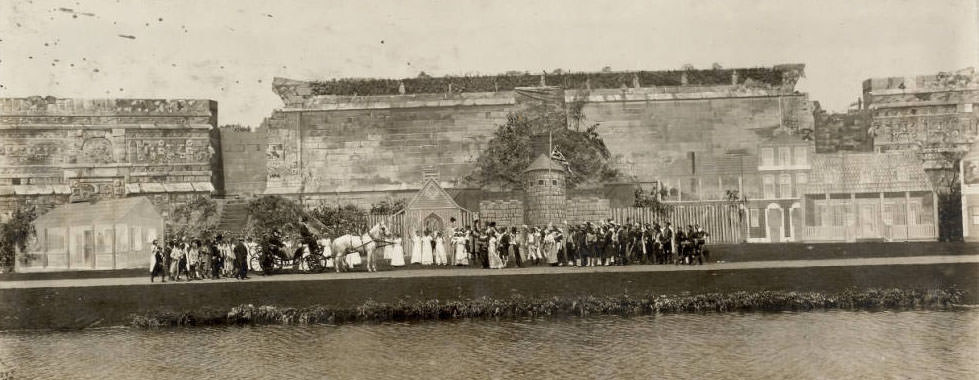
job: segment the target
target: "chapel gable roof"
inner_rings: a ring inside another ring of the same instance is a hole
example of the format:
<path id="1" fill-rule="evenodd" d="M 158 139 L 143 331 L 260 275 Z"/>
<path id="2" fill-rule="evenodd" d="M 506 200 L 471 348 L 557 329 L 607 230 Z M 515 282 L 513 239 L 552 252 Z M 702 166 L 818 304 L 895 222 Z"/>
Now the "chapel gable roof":
<path id="1" fill-rule="evenodd" d="M 405 210 L 420 209 L 464 209 L 456 203 L 454 199 L 439 185 L 437 180 L 433 178 L 429 178 L 424 181 L 422 186 L 412 199 L 406 205 Z"/>

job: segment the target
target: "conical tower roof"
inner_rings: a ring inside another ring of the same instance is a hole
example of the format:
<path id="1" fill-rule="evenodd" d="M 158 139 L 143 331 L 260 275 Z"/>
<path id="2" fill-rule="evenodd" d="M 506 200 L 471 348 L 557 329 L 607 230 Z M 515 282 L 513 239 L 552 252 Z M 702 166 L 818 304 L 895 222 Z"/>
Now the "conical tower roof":
<path id="1" fill-rule="evenodd" d="M 563 173 L 566 169 L 545 154 L 541 154 L 523 171 L 526 172 L 540 170 L 551 170 L 558 171 Z"/>

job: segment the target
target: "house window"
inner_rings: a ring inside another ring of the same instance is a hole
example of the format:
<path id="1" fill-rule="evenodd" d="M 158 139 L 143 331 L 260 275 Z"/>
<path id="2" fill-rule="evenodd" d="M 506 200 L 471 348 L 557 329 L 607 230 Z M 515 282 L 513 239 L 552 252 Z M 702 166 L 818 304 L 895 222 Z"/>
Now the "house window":
<path id="1" fill-rule="evenodd" d="M 784 174 L 779 176 L 779 198 L 790 198 L 793 196 L 791 179 L 791 175 L 787 174 Z"/>
<path id="2" fill-rule="evenodd" d="M 129 227 L 125 224 L 116 224 L 114 234 L 115 232 L 115 242 L 116 252 L 124 252 L 130 250 L 129 237 Z"/>
<path id="3" fill-rule="evenodd" d="M 776 198 L 775 192 L 775 188 L 774 177 L 769 175 L 765 175 L 767 176 L 763 176 L 763 195 L 765 199 L 772 199 Z"/>
<path id="4" fill-rule="evenodd" d="M 12 178 L 11 180 L 11 184 L 14 185 L 21 185 L 21 179 L 19 178 Z"/>
<path id="5" fill-rule="evenodd" d="M 973 112 L 973 104 L 969 103 L 964 103 L 966 104 L 959 104 L 958 107 L 958 111 L 960 112 L 969 113 Z"/>
<path id="6" fill-rule="evenodd" d="M 793 164 L 795 166 L 804 166 L 808 164 L 808 160 L 807 155 L 808 151 L 808 147 L 804 146 L 800 146 L 798 147 L 794 147 Z"/>
<path id="7" fill-rule="evenodd" d="M 551 182 L 552 185 L 557 186 L 557 181 L 556 179 L 552 179 Z"/>
<path id="8" fill-rule="evenodd" d="M 971 216 L 972 224 L 975 225 L 979 225 L 979 206 L 975 207 L 971 207 Z"/>
<path id="9" fill-rule="evenodd" d="M 779 147 L 779 156 L 777 165 L 782 166 L 791 166 L 791 147 Z"/>
<path id="10" fill-rule="evenodd" d="M 760 152 L 762 164 L 761 166 L 765 167 L 769 167 L 774 166 L 774 152 L 773 148 L 766 147 L 760 149 Z"/>
<path id="11" fill-rule="evenodd" d="M 64 252 L 66 245 L 66 229 L 62 227 L 63 228 L 50 228 L 46 229 L 45 241 L 47 253 L 59 253 Z"/>
<path id="12" fill-rule="evenodd" d="M 751 227 L 756 228 L 760 226 L 759 221 L 760 217 L 760 213 L 759 209 L 755 208 L 751 208 L 749 213 L 750 225 Z"/>
<path id="13" fill-rule="evenodd" d="M 801 196 L 808 181 L 808 173 L 797 173 L 796 176 L 795 197 L 801 197 Z"/>
<path id="14" fill-rule="evenodd" d="M 829 224 L 830 218 L 828 214 L 828 206 L 826 200 L 815 200 L 814 226 L 828 226 Z"/>
<path id="15" fill-rule="evenodd" d="M 132 236 L 132 242 L 133 250 L 138 251 L 142 250 L 142 230 L 141 226 L 131 226 Z"/>
<path id="16" fill-rule="evenodd" d="M 538 185 L 542 185 L 540 186 L 544 185 L 544 180 L 538 180 Z"/>

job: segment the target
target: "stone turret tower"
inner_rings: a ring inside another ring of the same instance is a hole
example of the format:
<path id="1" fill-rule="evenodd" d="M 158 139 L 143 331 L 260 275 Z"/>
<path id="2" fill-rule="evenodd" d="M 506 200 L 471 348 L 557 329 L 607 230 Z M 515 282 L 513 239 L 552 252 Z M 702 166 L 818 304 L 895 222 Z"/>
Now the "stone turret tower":
<path id="1" fill-rule="evenodd" d="M 524 205 L 524 222 L 530 226 L 542 226 L 552 223 L 556 225 L 564 221 L 566 214 L 566 173 L 565 168 L 553 160 L 546 154 L 541 154 L 523 171 L 525 196 Z"/>

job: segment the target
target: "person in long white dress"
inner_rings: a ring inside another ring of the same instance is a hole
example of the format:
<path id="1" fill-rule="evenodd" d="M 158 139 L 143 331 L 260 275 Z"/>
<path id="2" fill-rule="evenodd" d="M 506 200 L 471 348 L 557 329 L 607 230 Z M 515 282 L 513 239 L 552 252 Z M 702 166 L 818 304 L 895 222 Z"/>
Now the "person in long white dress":
<path id="1" fill-rule="evenodd" d="M 422 240 L 421 255 L 421 265 L 431 265 L 434 263 L 434 259 L 432 243 L 433 238 L 429 232 L 425 230 L 425 233 L 421 240 Z"/>
<path id="2" fill-rule="evenodd" d="M 419 231 L 414 231 L 412 237 L 412 247 L 410 257 L 410 264 L 422 264 L 422 246 L 423 244 L 422 239 L 418 232 Z"/>
<path id="3" fill-rule="evenodd" d="M 400 267 L 405 265 L 404 256 L 404 252 L 402 244 L 402 240 L 400 236 L 393 238 L 393 243 L 391 246 L 392 248 L 390 265 L 394 267 Z"/>
<path id="4" fill-rule="evenodd" d="M 468 253 L 466 248 L 467 240 L 467 236 L 463 233 L 459 233 L 453 237 L 453 243 L 455 247 L 454 264 L 458 266 L 468 266 L 469 264 Z"/>
<path id="5" fill-rule="evenodd" d="M 557 252 L 558 248 L 557 238 L 558 234 L 556 229 L 551 225 L 549 225 L 545 233 L 544 244 L 544 250 L 543 255 L 546 260 L 547 264 L 552 265 L 557 264 L 558 262 Z"/>
<path id="6" fill-rule="evenodd" d="M 499 254 L 498 248 L 497 246 L 499 238 L 497 233 L 491 231 L 488 247 L 488 257 L 490 265 L 490 269 L 502 269 L 505 265 L 502 259 Z"/>
<path id="7" fill-rule="evenodd" d="M 446 251 L 445 245 L 444 238 L 441 231 L 437 231 L 435 235 L 435 264 L 441 266 L 446 265 L 448 261 Z"/>
<path id="8" fill-rule="evenodd" d="M 382 248 L 383 252 L 383 258 L 386 260 L 392 260 L 394 247 L 391 243 L 393 239 L 393 235 L 389 233 L 385 234 L 385 239 L 388 243 Z"/>

